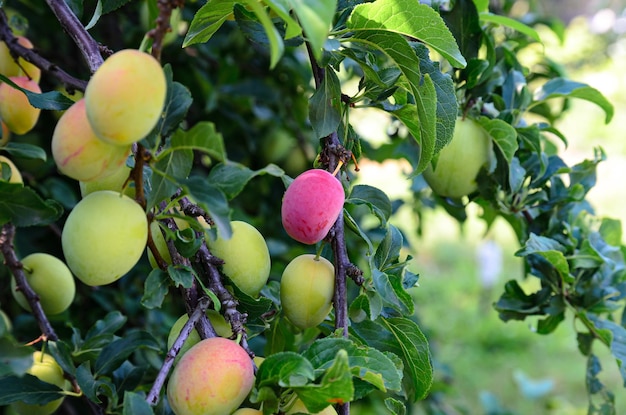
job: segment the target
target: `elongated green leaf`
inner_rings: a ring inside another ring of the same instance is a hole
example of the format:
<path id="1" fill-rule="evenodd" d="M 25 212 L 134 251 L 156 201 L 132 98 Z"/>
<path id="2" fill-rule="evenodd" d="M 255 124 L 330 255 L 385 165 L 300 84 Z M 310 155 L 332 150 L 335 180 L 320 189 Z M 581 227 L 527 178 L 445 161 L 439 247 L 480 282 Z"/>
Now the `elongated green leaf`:
<path id="1" fill-rule="evenodd" d="M 270 164 L 261 169 L 254 171 L 243 165 L 229 161 L 224 163 L 219 164 L 212 169 L 208 177 L 207 181 L 216 186 L 223 191 L 229 200 L 237 196 L 244 188 L 249 181 L 253 178 L 260 175 L 268 174 L 275 177 L 281 177 L 285 175 L 284 171 L 274 164 Z"/>
<path id="2" fill-rule="evenodd" d="M 180 187 L 180 182 L 186 178 L 191 170 L 193 162 L 193 151 L 187 148 L 179 150 L 171 151 L 165 150 L 161 155 L 157 156 L 156 161 L 152 166 L 152 176 L 151 189 L 147 199 L 148 210 L 164 199 L 169 199 L 174 192 Z"/>
<path id="3" fill-rule="evenodd" d="M 14 341 L 7 338 L 0 338 L 0 377 L 7 375 L 14 375 L 21 376 L 33 365 L 33 349 L 31 348 L 15 344 Z"/>
<path id="4" fill-rule="evenodd" d="M 289 0 L 265 0 L 264 3 L 285 22 L 286 26 L 285 39 L 290 39 L 294 37 L 298 36 L 302 34 L 302 29 L 297 21 L 292 18 L 290 14 L 289 4 Z"/>
<path id="5" fill-rule="evenodd" d="M 62 391 L 58 386 L 45 382 L 30 374 L 26 374 L 20 377 L 13 375 L 0 378 L 0 406 L 7 405 L 14 402 L 21 401 L 30 404 L 40 404 L 42 405 L 62 397 Z"/>
<path id="6" fill-rule="evenodd" d="M 163 301 L 169 290 L 170 282 L 171 281 L 169 275 L 165 272 L 158 268 L 152 270 L 146 279 L 144 285 L 144 293 L 141 299 L 141 304 L 148 309 L 160 308 Z"/>
<path id="7" fill-rule="evenodd" d="M 124 399 L 123 410 L 122 415 L 153 415 L 154 413 L 152 407 L 148 403 L 144 395 L 134 392 L 126 391 L 124 394 Z"/>
<path id="8" fill-rule="evenodd" d="M 262 25 L 268 38 L 270 47 L 270 68 L 274 68 L 277 63 L 282 56 L 284 51 L 284 44 L 281 36 L 271 20 L 267 11 L 257 0 L 243 0 L 246 5 L 252 10 Z"/>
<path id="9" fill-rule="evenodd" d="M 177 287 L 181 286 L 185 288 L 191 288 L 193 284 L 195 277 L 193 270 L 189 267 L 181 265 L 169 265 L 167 271 L 170 277 L 174 283 Z"/>
<path id="10" fill-rule="evenodd" d="M 215 224 L 221 237 L 225 239 L 229 239 L 232 233 L 230 222 L 230 212 L 227 199 L 225 194 L 219 187 L 200 177 L 195 176 L 183 182 L 183 187 L 186 193 L 194 200 L 208 213 Z"/>
<path id="11" fill-rule="evenodd" d="M 159 119 L 155 128 L 159 136 L 166 137 L 170 135 L 179 125 L 183 121 L 192 102 L 192 98 L 191 93 L 187 87 L 180 83 L 173 81 L 173 75 L 171 67 L 168 63 L 164 68 L 164 72 L 166 76 L 167 93 L 162 115 Z"/>
<path id="12" fill-rule="evenodd" d="M 173 136 L 171 142 L 171 150 L 177 150 L 186 149 L 199 151 L 207 154 L 217 161 L 224 161 L 226 156 L 225 148 L 222 135 L 215 130 L 215 125 L 210 122 L 203 121 L 198 123 L 187 131 L 177 130 Z"/>
<path id="13" fill-rule="evenodd" d="M 334 70 L 327 70 L 321 85 L 310 98 L 309 113 L 309 117 L 313 128 L 318 138 L 325 137 L 336 131 L 341 120 L 341 89 L 340 82 Z"/>
<path id="14" fill-rule="evenodd" d="M 417 175 L 427 168 L 433 156 L 437 138 L 436 128 L 437 112 L 437 94 L 431 77 L 427 74 L 422 76 L 419 69 L 419 59 L 405 39 L 397 33 L 382 31 L 369 30 L 359 32 L 356 37 L 349 39 L 353 42 L 360 42 L 372 48 L 381 50 L 398 66 L 409 86 L 415 101 L 415 106 L 405 105 L 398 109 L 390 111 L 404 123 L 420 146 L 420 157 L 413 175 Z"/>
<path id="15" fill-rule="evenodd" d="M 127 334 L 123 337 L 114 341 L 103 348 L 95 363 L 94 370 L 97 375 L 101 375 L 108 374 L 119 367 L 127 358 L 139 348 L 148 348 L 156 351 L 160 350 L 159 344 L 153 336 L 147 332 L 143 331 L 135 331 Z"/>
<path id="16" fill-rule="evenodd" d="M 123 315 L 118 311 L 112 311 L 107 314 L 103 319 L 97 321 L 87 333 L 84 340 L 103 335 L 112 335 L 124 325 L 127 321 L 127 317 Z"/>
<path id="17" fill-rule="evenodd" d="M 623 383 L 626 387 L 626 328 L 614 322 L 605 319 L 601 319 L 591 314 L 586 314 L 589 319 L 598 330 L 602 332 L 604 341 L 607 346 L 609 346 L 612 354 L 616 359 L 620 373 L 622 377 Z"/>
<path id="18" fill-rule="evenodd" d="M 428 5 L 420 4 L 412 0 L 379 0 L 375 2 L 362 4 L 355 7 L 347 23 L 349 29 L 357 31 L 388 31 L 419 40 L 435 49 L 455 67 L 463 68 L 467 63 L 462 55 L 454 38 L 439 14 Z"/>
<path id="19" fill-rule="evenodd" d="M 45 161 L 48 158 L 44 149 L 38 146 L 27 143 L 19 142 L 9 142 L 2 149 L 6 151 L 11 155 L 19 157 L 33 159 L 37 159 Z"/>
<path id="20" fill-rule="evenodd" d="M 508 27 L 515 30 L 528 36 L 537 42 L 542 43 L 541 39 L 536 31 L 531 27 L 517 20 L 510 18 L 506 16 L 493 14 L 489 12 L 482 12 L 479 14 L 481 21 L 495 23 L 502 26 Z"/>
<path id="21" fill-rule="evenodd" d="M 22 227 L 40 225 L 45 225 L 53 222 L 60 217 L 63 212 L 63 208 L 59 203 L 52 199 L 44 200 L 31 188 L 22 185 L 17 183 L 9 183 L 4 181 L 0 181 L 0 225 L 10 222 L 18 227 Z"/>
<path id="22" fill-rule="evenodd" d="M 291 7 L 302 27 L 305 37 L 310 42 L 314 57 L 319 61 L 322 55 L 322 50 L 327 39 L 337 5 L 337 0 L 288 0 Z"/>
<path id="23" fill-rule="evenodd" d="M 588 101 L 597 105 L 605 112 L 605 123 L 609 123 L 613 117 L 614 113 L 614 106 L 606 99 L 602 93 L 586 84 L 573 81 L 562 78 L 554 78 L 547 82 L 535 91 L 533 106 L 550 99 L 559 97 L 572 98 L 576 98 Z"/>
<path id="24" fill-rule="evenodd" d="M 289 352 L 282 352 L 268 356 L 258 370 L 256 378 L 256 384 L 258 388 L 267 385 L 278 385 L 282 387 L 294 387 L 303 386 L 315 379 L 313 367 L 310 362 L 305 358 L 297 353 Z"/>
<path id="25" fill-rule="evenodd" d="M 499 148 L 507 161 L 511 163 L 518 148 L 517 132 L 514 127 L 502 120 L 498 119 L 490 119 L 486 117 L 480 117 L 477 121 L 494 141 L 494 142 Z"/>
<path id="26" fill-rule="evenodd" d="M 232 14 L 234 5 L 238 2 L 231 0 L 210 0 L 197 11 L 192 20 L 182 46 L 186 47 L 194 44 L 207 42 L 213 35 Z"/>
<path id="27" fill-rule="evenodd" d="M 357 185 L 352 187 L 350 195 L 346 201 L 346 203 L 357 205 L 364 204 L 369 207 L 370 211 L 381 221 L 381 227 L 384 227 L 392 212 L 392 207 L 391 202 L 386 194 L 380 189 L 367 185 Z"/>
<path id="28" fill-rule="evenodd" d="M 75 103 L 70 99 L 58 91 L 51 91 L 43 93 L 36 93 L 20 87 L 8 78 L 5 76 L 0 74 L 0 81 L 4 82 L 21 91 L 26 95 L 31 105 L 36 108 L 47 110 L 65 110 Z"/>

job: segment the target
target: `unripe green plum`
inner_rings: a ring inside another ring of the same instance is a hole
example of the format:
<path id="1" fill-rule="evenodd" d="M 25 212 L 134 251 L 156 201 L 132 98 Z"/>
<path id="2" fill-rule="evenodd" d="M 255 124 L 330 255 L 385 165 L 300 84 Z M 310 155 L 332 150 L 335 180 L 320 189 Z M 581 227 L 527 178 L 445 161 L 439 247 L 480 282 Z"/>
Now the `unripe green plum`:
<path id="1" fill-rule="evenodd" d="M 230 239 L 224 239 L 218 236 L 216 240 L 209 240 L 208 244 L 212 254 L 224 260 L 223 271 L 241 291 L 251 296 L 256 297 L 267 282 L 269 277 L 271 262 L 268 248 L 264 238 L 256 228 L 243 221 L 231 221 L 232 235 Z"/>
<path id="2" fill-rule="evenodd" d="M 491 140 L 483 128 L 471 118 L 458 118 L 456 123 L 453 137 L 449 144 L 440 151 L 435 170 L 430 166 L 423 172 L 423 177 L 435 193 L 443 197 L 460 198 L 477 190 L 476 178 L 480 170 L 488 161 L 491 148 Z"/>
<path id="3" fill-rule="evenodd" d="M 41 110 L 32 106 L 23 92 L 6 83 L 0 85 L 0 117 L 11 132 L 18 134 L 24 134 L 28 132 L 34 127 L 38 120 Z M 41 89 L 36 82 L 25 77 L 9 77 L 10 80 L 20 87 L 29 91 L 37 93 L 41 93 Z"/>
<path id="4" fill-rule="evenodd" d="M 345 196 L 344 190 L 340 181 L 327 171 L 320 169 L 310 169 L 299 175 L 288 187 L 283 197 L 281 211 L 282 223 L 285 230 L 289 236 L 298 241 L 307 244 L 314 244 L 322 240 L 327 234 L 339 216 L 342 212 Z"/>
<path id="5" fill-rule="evenodd" d="M 86 284 L 92 286 L 106 285 L 118 280 L 133 268 L 139 260 L 146 246 L 148 229 L 146 214 L 140 205 L 128 197 L 117 192 L 104 190 L 89 194 L 76 205 L 70 213 L 62 231 L 62 247 L 68 265 L 76 277 Z"/>
<path id="6" fill-rule="evenodd" d="M 0 169 L 3 163 L 9 166 L 11 173 L 11 175 L 8 181 L 10 183 L 19 183 L 23 184 L 23 179 L 19 170 L 11 160 L 4 156 L 0 156 Z M 0 176 L 0 180 L 2 180 L 1 177 L 1 173 Z"/>
<path id="7" fill-rule="evenodd" d="M 20 76 L 26 76 L 31 78 L 34 82 L 38 83 L 41 76 L 41 70 L 34 65 L 20 57 L 16 62 L 11 54 L 9 49 L 4 41 L 0 41 L 0 74 L 1 74 L 7 77 Z M 23 36 L 17 36 L 17 42 L 22 46 L 29 49 L 33 48 L 32 42 L 27 38 Z"/>
<path id="8" fill-rule="evenodd" d="M 21 260 L 28 284 L 38 296 L 41 305 L 45 313 L 51 315 L 62 313 L 70 306 L 75 296 L 75 283 L 73 275 L 65 263 L 59 259 L 51 255 L 44 253 L 34 253 L 25 257 Z M 31 311 L 31 308 L 26 298 L 20 291 L 16 290 L 16 282 L 14 277 L 11 281 L 11 291 L 16 302 L 27 311 Z"/>
<path id="9" fill-rule="evenodd" d="M 293 259 L 287 266 L 283 272 L 280 284 L 280 296 L 283 310 L 287 318 L 297 327 L 304 329 L 316 326 L 324 320 L 331 310 L 335 284 L 334 267 L 327 259 L 310 254 L 304 254 Z"/>
<path id="10" fill-rule="evenodd" d="M 252 361 L 244 349 L 235 342 L 231 340 L 219 337 L 202 340 L 191 348 L 183 355 L 174 368 L 167 387 L 167 395 L 171 408 L 176 415 L 228 415 L 241 405 L 251 390 L 254 383 L 254 373 Z"/>
<path id="11" fill-rule="evenodd" d="M 91 193 L 102 190 L 107 190 L 114 191 L 119 193 L 122 192 L 133 199 L 135 195 L 135 187 L 128 185 L 124 187 L 131 172 L 131 168 L 125 165 L 123 165 L 116 169 L 110 174 L 96 178 L 87 182 L 83 181 L 79 182 L 80 191 L 83 198 Z"/>
<path id="12" fill-rule="evenodd" d="M 87 118 L 85 108 L 85 102 L 82 98 L 66 110 L 57 123 L 53 134 L 51 146 L 53 157 L 58 169 L 64 174 L 76 180 L 83 181 L 90 181 L 101 177 L 105 177 L 114 173 L 123 166 L 131 150 L 130 146 L 118 146 L 100 140 L 93 131 Z"/>
<path id="13" fill-rule="evenodd" d="M 37 351 L 33 353 L 33 365 L 28 369 L 26 373 L 30 374 L 45 382 L 55 385 L 64 390 L 68 389 L 69 385 L 63 375 L 63 371 L 52 356 Z M 12 405 L 19 415 L 49 415 L 56 411 L 63 401 L 63 397 L 43 405 L 26 404 L 22 402 L 17 402 Z"/>
<path id="14" fill-rule="evenodd" d="M 161 256 L 167 264 L 172 264 L 172 260 L 166 240 L 160 225 L 155 221 L 151 221 L 150 226 L 151 234 L 156 247 Z M 183 230 L 189 227 L 189 224 L 186 220 L 178 218 L 173 218 L 179 230 Z M 158 268 L 158 265 L 149 247 L 146 249 L 150 265 L 154 268 Z"/>
<path id="15" fill-rule="evenodd" d="M 156 125 L 162 113 L 166 95 L 166 79 L 162 68 L 158 61 L 150 55 L 139 50 L 125 49 L 111 55 L 98 69 L 93 75 L 86 88 L 85 97 L 87 116 L 96 135 L 101 139 L 115 145 L 127 146 L 145 137 Z"/>
<path id="16" fill-rule="evenodd" d="M 231 415 L 263 415 L 263 412 L 259 410 L 250 408 L 240 408 Z"/>
<path id="17" fill-rule="evenodd" d="M 219 312 L 211 309 L 207 309 L 206 314 L 210 321 L 218 336 L 228 338 L 233 334 L 231 326 Z M 168 337 L 167 344 L 168 351 L 172 346 L 179 335 L 183 327 L 189 319 L 188 314 L 183 314 L 174 324 L 170 330 Z M 194 328 L 183 344 L 176 358 L 176 361 L 193 346 L 201 341 L 200 335 L 195 328 Z"/>
<path id="18" fill-rule="evenodd" d="M 314 413 L 309 412 L 303 402 L 298 398 L 291 408 L 285 415 L 290 415 L 300 413 L 314 415 L 337 415 L 336 411 L 332 405 L 330 405 L 325 408 L 320 412 Z"/>

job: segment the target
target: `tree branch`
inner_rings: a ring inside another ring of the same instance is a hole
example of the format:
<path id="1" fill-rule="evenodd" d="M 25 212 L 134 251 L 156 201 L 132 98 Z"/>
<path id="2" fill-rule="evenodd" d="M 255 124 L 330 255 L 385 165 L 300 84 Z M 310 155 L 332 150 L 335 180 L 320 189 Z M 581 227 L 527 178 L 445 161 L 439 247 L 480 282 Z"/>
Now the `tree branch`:
<path id="1" fill-rule="evenodd" d="M 82 24 L 72 11 L 64 0 L 46 0 L 46 2 L 57 18 L 63 28 L 77 45 L 83 56 L 91 72 L 95 72 L 103 62 L 104 60 L 101 54 L 102 49 L 111 52 L 105 48 L 100 46 L 85 29 Z"/>
<path id="2" fill-rule="evenodd" d="M 182 7 L 184 3 L 184 0 L 158 0 L 157 5 L 159 9 L 159 14 L 156 20 L 156 27 L 148 32 L 147 35 L 153 39 L 152 50 L 152 56 L 160 61 L 164 38 L 172 29 L 170 25 L 172 10 L 178 7 Z"/>

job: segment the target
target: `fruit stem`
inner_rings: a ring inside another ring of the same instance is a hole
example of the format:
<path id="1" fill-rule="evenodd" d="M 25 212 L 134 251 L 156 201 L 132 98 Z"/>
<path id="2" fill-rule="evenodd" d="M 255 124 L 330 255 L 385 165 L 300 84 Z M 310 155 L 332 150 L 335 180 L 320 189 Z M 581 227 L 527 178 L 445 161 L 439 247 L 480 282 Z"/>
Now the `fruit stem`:
<path id="1" fill-rule="evenodd" d="M 339 160 L 336 167 L 333 172 L 332 175 L 336 177 L 336 176 L 339 172 L 344 163 L 343 160 Z"/>

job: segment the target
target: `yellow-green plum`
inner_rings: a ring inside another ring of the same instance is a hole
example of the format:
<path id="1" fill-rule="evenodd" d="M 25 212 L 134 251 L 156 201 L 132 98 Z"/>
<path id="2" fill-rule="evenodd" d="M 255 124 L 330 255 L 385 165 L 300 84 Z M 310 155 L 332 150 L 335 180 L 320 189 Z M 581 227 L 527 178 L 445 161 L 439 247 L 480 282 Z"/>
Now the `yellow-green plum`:
<path id="1" fill-rule="evenodd" d="M 69 384 L 63 376 L 63 371 L 53 357 L 39 351 L 33 352 L 33 365 L 28 369 L 26 373 L 30 374 L 45 382 L 55 385 L 64 390 L 69 389 Z M 17 402 L 12 405 L 19 415 L 49 415 L 56 411 L 63 401 L 63 397 L 42 405 L 28 404 L 21 402 Z"/>
<path id="2" fill-rule="evenodd" d="M 331 310 L 335 283 L 334 266 L 325 258 L 310 254 L 304 254 L 293 259 L 287 266 L 283 272 L 280 284 L 280 296 L 283 310 L 287 318 L 297 327 L 304 329 L 316 326 L 324 320 Z"/>
<path id="3" fill-rule="evenodd" d="M 146 246 L 148 229 L 146 214 L 140 205 L 130 198 L 117 192 L 104 190 L 91 193 L 81 200 L 70 213 L 62 230 L 62 247 L 68 265 L 76 277 L 84 283 L 91 286 L 97 286 L 109 284 L 119 279 L 131 270 L 139 260 Z"/>
<path id="4" fill-rule="evenodd" d="M 320 412 L 313 413 L 309 411 L 301 400 L 297 399 L 296 401 L 290 409 L 290 410 L 286 412 L 286 415 L 298 414 L 298 413 L 314 415 L 337 415 L 336 411 L 332 405 L 330 405 L 325 408 Z"/>
<path id="5" fill-rule="evenodd" d="M 231 415 L 263 415 L 263 412 L 259 410 L 251 408 L 241 408 L 237 410 Z"/>
<path id="6" fill-rule="evenodd" d="M 36 66 L 20 57 L 16 61 L 11 54 L 9 49 L 4 41 L 0 41 L 0 74 L 1 74 L 7 77 L 20 76 L 27 76 L 37 83 L 39 82 L 41 75 L 41 70 Z M 26 48 L 30 49 L 34 48 L 32 42 L 27 38 L 23 36 L 16 36 L 17 43 Z"/>
<path id="7" fill-rule="evenodd" d="M 108 190 L 118 192 L 122 192 L 133 199 L 135 195 L 135 186 L 126 185 L 131 172 L 131 168 L 125 165 L 123 165 L 116 169 L 110 174 L 93 179 L 89 181 L 80 181 L 79 184 L 81 195 L 83 198 L 91 193 L 102 190 Z"/>
<path id="8" fill-rule="evenodd" d="M 160 225 L 157 221 L 152 221 L 150 224 L 150 230 L 153 241 L 159 253 L 163 259 L 167 264 L 172 264 L 172 260 L 171 255 L 169 251 L 165 237 L 162 232 Z M 150 265 L 154 268 L 158 268 L 157 262 L 150 249 L 147 247 L 147 252 L 148 258 Z"/>
<path id="9" fill-rule="evenodd" d="M 435 193 L 443 197 L 460 198 L 477 190 L 476 178 L 481 168 L 488 162 L 491 146 L 490 138 L 482 127 L 471 118 L 457 118 L 452 141 L 439 152 L 435 170 L 430 166 L 423 172 L 423 177 Z"/>
<path id="10" fill-rule="evenodd" d="M 230 239 L 224 239 L 219 236 L 216 240 L 209 240 L 208 244 L 212 254 L 224 260 L 223 271 L 241 291 L 251 296 L 256 297 L 267 282 L 269 277 L 271 262 L 268 248 L 264 238 L 256 228 L 243 221 L 231 221 L 232 235 Z"/>
<path id="11" fill-rule="evenodd" d="M 315 244 L 324 238 L 341 213 L 345 199 L 344 189 L 340 181 L 330 173 L 321 169 L 310 169 L 299 175 L 288 187 L 283 197 L 281 209 L 282 224 L 288 235 L 297 241 L 307 244 Z"/>
<path id="12" fill-rule="evenodd" d="M 154 128 L 162 113 L 166 95 L 166 79 L 161 66 L 157 60 L 150 55 L 138 50 L 126 49 L 115 53 L 108 58 L 104 62 L 93 75 L 88 84 L 85 93 L 85 97 L 87 116 L 95 133 L 99 138 L 112 144 L 126 146 L 142 139 Z"/>
<path id="13" fill-rule="evenodd" d="M 233 334 L 231 326 L 219 312 L 211 309 L 207 309 L 206 314 L 210 321 L 218 336 L 223 337 L 229 337 Z M 168 351 L 172 347 L 180 332 L 189 319 L 188 314 L 183 314 L 174 324 L 170 330 L 168 337 L 167 344 Z M 194 345 L 201 341 L 200 335 L 195 328 L 194 328 L 183 344 L 176 358 L 176 361 L 189 350 Z"/>
<path id="14" fill-rule="evenodd" d="M 41 305 L 45 313 L 52 315 L 61 313 L 69 307 L 74 299 L 76 290 L 74 278 L 71 272 L 65 263 L 54 256 L 44 253 L 34 253 L 25 257 L 21 260 L 28 284 L 38 296 Z M 16 289 L 16 282 L 14 277 L 11 281 L 11 292 L 17 303 L 27 311 L 31 311 L 30 305 L 23 294 Z"/>
<path id="15" fill-rule="evenodd" d="M 52 154 L 57 167 L 62 173 L 76 180 L 83 181 L 90 181 L 101 177 L 105 177 L 114 173 L 123 166 L 131 151 L 130 145 L 126 146 L 118 146 L 100 140 L 93 131 L 87 118 L 85 108 L 85 102 L 82 98 L 67 109 L 56 124 L 51 143 Z"/>
<path id="16" fill-rule="evenodd" d="M 167 395 L 171 408 L 176 415 L 229 415 L 238 408 L 248 395 L 254 383 L 254 373 L 252 361 L 245 350 L 234 341 L 219 337 L 203 339 L 191 348 L 183 355 L 174 368 L 167 387 Z"/>
<path id="17" fill-rule="evenodd" d="M 4 156 L 0 156 L 0 169 L 4 169 L 3 165 L 8 165 L 10 172 L 10 177 L 8 181 L 10 183 L 18 183 L 23 184 L 23 179 L 19 170 L 11 160 Z M 3 176 L 1 173 L 2 170 L 0 170 L 0 179 L 1 181 Z"/>
<path id="18" fill-rule="evenodd" d="M 30 131 L 37 123 L 41 110 L 32 106 L 23 92 L 6 83 L 0 85 L 0 117 L 11 132 L 21 135 Z M 42 93 L 39 85 L 34 81 L 22 76 L 23 77 L 10 77 L 9 79 L 20 87 L 26 90 L 37 93 Z"/>
<path id="19" fill-rule="evenodd" d="M 4 122 L 0 120 L 0 123 L 2 135 L 0 138 L 0 146 L 4 146 L 5 145 L 9 142 L 11 134 L 10 130 L 8 128 Z"/>

